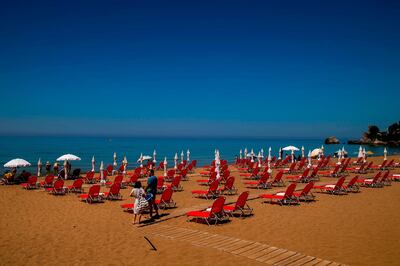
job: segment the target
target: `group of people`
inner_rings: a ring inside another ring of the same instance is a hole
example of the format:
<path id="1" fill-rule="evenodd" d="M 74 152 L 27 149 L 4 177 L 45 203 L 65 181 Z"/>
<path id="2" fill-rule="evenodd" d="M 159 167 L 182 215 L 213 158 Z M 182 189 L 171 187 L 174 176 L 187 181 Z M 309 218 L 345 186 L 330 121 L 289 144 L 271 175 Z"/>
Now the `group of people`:
<path id="1" fill-rule="evenodd" d="M 141 218 L 143 213 L 148 210 L 150 214 L 150 220 L 157 218 L 159 218 L 158 208 L 155 202 L 155 199 L 157 191 L 157 186 L 158 178 L 154 175 L 154 171 L 155 170 L 151 169 L 148 176 L 147 183 L 146 187 L 144 189 L 140 181 L 136 181 L 130 195 L 134 197 L 134 208 L 133 210 L 134 216 L 132 224 L 136 224 L 137 217 L 140 224 Z M 153 209 L 157 213 L 153 218 Z"/>
<path id="2" fill-rule="evenodd" d="M 17 167 L 16 169 L 15 167 L 10 170 L 7 170 L 3 175 L 3 176 L 0 181 L 3 184 L 18 184 L 26 182 L 31 174 L 31 173 L 24 170 L 18 175 L 17 174 Z"/>

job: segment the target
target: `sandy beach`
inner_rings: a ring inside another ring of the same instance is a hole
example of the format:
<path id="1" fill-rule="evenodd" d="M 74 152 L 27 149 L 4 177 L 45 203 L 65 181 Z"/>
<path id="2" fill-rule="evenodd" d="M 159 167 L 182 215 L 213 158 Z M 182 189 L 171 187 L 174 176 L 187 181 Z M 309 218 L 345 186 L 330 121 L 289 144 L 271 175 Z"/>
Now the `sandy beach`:
<path id="1" fill-rule="evenodd" d="M 258 265 L 260 261 L 236 255 L 213 248 L 193 245 L 186 241 L 150 234 L 164 226 L 194 230 L 261 243 L 334 262 L 352 265 L 397 265 L 400 258 L 397 241 L 400 237 L 400 230 L 398 229 L 400 200 L 400 183 L 395 182 L 383 188 L 362 188 L 360 193 L 337 196 L 315 192 L 316 202 L 301 204 L 297 206 L 284 206 L 263 204 L 261 199 L 250 200 L 249 204 L 254 210 L 254 216 L 242 219 L 232 217 L 230 222 L 216 226 L 209 226 L 193 222 L 188 222 L 186 216 L 171 217 L 213 202 L 210 200 L 200 199 L 192 197 L 190 190 L 202 188 L 195 180 L 200 179 L 201 168 L 197 167 L 195 174 L 191 174 L 189 181 L 182 182 L 185 191 L 174 193 L 173 198 L 179 208 L 161 211 L 162 217 L 158 223 L 141 226 L 132 226 L 132 215 L 122 210 L 119 206 L 124 203 L 130 203 L 133 199 L 129 197 L 130 188 L 122 190 L 123 201 L 107 201 L 101 204 L 87 204 L 79 200 L 76 195 L 55 196 L 49 195 L 42 189 L 26 191 L 19 186 L 1 186 L 0 201 L 0 265 L 7 265 L 96 265 L 130 265 L 140 263 L 159 265 L 205 265 L 209 264 L 222 265 Z M 282 187 L 265 190 L 249 189 L 244 187 L 242 178 L 234 167 L 230 166 L 231 173 L 236 179 L 235 184 L 240 192 L 248 190 L 251 197 L 263 193 L 282 191 Z M 145 234 L 158 249 L 154 252 L 143 237 Z M 334 183 L 337 178 L 323 178 L 319 183 Z M 376 164 L 382 163 L 383 157 L 367 158 Z M 238 196 L 227 196 L 227 201 L 235 201 Z M 400 169 L 396 168 L 392 173 L 400 173 Z M 394 158 L 399 162 L 399 157 L 388 157 Z M 109 190 L 104 187 L 102 191 Z"/>

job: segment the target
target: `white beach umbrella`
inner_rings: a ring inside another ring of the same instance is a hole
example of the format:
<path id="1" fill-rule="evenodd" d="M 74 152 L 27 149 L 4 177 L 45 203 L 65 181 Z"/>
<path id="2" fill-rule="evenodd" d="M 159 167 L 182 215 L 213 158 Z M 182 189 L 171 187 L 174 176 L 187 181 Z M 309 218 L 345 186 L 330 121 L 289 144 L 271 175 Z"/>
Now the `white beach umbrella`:
<path id="1" fill-rule="evenodd" d="M 144 161 L 143 157 L 143 153 L 141 153 L 139 158 L 138 161 L 139 163 L 140 161 L 140 167 L 143 168 L 143 159 Z"/>
<path id="2" fill-rule="evenodd" d="M 168 176 L 167 175 L 167 159 L 165 156 L 164 161 L 164 168 L 163 166 L 164 170 L 164 177 Z"/>
<path id="3" fill-rule="evenodd" d="M 338 156 L 338 160 L 337 164 L 339 164 L 340 166 L 342 157 L 342 151 L 339 149 L 337 152 Z"/>
<path id="4" fill-rule="evenodd" d="M 244 150 L 244 158 L 247 158 L 248 153 L 247 146 Z"/>
<path id="5" fill-rule="evenodd" d="M 321 155 L 324 155 L 324 146 L 322 144 L 321 149 Z"/>
<path id="6" fill-rule="evenodd" d="M 304 146 L 302 146 L 301 149 L 302 154 L 302 158 L 304 158 L 304 154 L 305 156 L 304 151 Z"/>
<path id="7" fill-rule="evenodd" d="M 42 164 L 41 159 L 39 158 L 37 166 L 38 166 L 38 171 L 37 176 L 40 177 L 41 176 Z"/>
<path id="8" fill-rule="evenodd" d="M 291 150 L 291 161 L 293 164 L 294 160 L 294 150 Z"/>
<path id="9" fill-rule="evenodd" d="M 90 171 L 95 172 L 95 158 L 93 154 L 92 161 L 92 170 Z"/>
<path id="10" fill-rule="evenodd" d="M 4 167 L 8 168 L 21 167 L 27 167 L 32 165 L 27 161 L 23 159 L 17 158 L 12 160 L 11 160 L 5 164 L 4 163 Z"/>
<path id="11" fill-rule="evenodd" d="M 184 158 L 184 153 L 182 149 L 181 154 L 181 164 L 183 164 Z"/>
<path id="12" fill-rule="evenodd" d="M 272 159 L 271 151 L 272 151 L 271 147 L 269 147 L 268 152 L 268 161 L 269 165 Z M 270 168 L 270 165 L 269 166 Z"/>
<path id="13" fill-rule="evenodd" d="M 117 157 L 116 152 L 114 152 L 113 157 L 113 165 L 116 166 L 117 166 L 117 161 L 116 163 Z"/>
<path id="14" fill-rule="evenodd" d="M 261 155 L 261 158 L 264 158 L 264 151 L 262 147 L 260 151 Z"/>
<path id="15" fill-rule="evenodd" d="M 103 185 L 105 184 L 105 179 L 103 171 L 104 169 L 104 165 L 103 161 L 101 161 L 100 168 L 100 184 Z"/>
<path id="16" fill-rule="evenodd" d="M 127 166 L 128 163 L 126 155 L 124 155 L 123 163 L 123 167 L 124 171 L 123 169 L 123 174 L 126 174 Z"/>
<path id="17" fill-rule="evenodd" d="M 240 149 L 239 158 L 240 159 L 242 159 L 242 149 Z"/>
<path id="18" fill-rule="evenodd" d="M 366 151 L 364 147 L 363 149 L 363 161 L 365 164 L 366 160 Z"/>
<path id="19" fill-rule="evenodd" d="M 361 144 L 359 147 L 358 158 L 362 158 L 363 156 L 363 150 Z"/>
<path id="20" fill-rule="evenodd" d="M 320 148 L 315 148 L 317 149 L 312 150 L 310 155 L 314 158 L 314 157 L 318 157 L 318 155 L 322 152 Z"/>
<path id="21" fill-rule="evenodd" d="M 311 161 L 312 154 L 310 150 L 309 149 L 308 156 L 308 168 L 311 168 L 312 166 L 312 159 Z"/>
<path id="22" fill-rule="evenodd" d="M 279 151 L 278 159 L 281 160 L 282 159 L 282 155 L 281 157 L 282 153 L 282 149 L 280 146 Z"/>
<path id="23" fill-rule="evenodd" d="M 175 163 L 174 167 L 175 171 L 177 169 L 178 155 L 179 154 L 175 153 L 174 160 L 174 165 Z M 215 153 L 216 155 L 216 151 L 215 149 Z"/>
<path id="24" fill-rule="evenodd" d="M 190 161 L 190 151 L 191 150 L 187 149 L 187 163 L 191 162 Z"/>
<path id="25" fill-rule="evenodd" d="M 79 161 L 82 159 L 77 156 L 72 154 L 65 154 L 63 155 L 58 158 L 57 157 L 57 161 Z"/>
<path id="26" fill-rule="evenodd" d="M 146 160 L 150 160 L 154 158 L 154 157 L 147 155 L 146 155 L 140 154 L 142 155 L 138 158 L 137 162 L 142 162 Z"/>
<path id="27" fill-rule="evenodd" d="M 281 150 L 288 151 L 299 151 L 299 149 L 297 147 L 293 146 L 289 146 L 285 147 Z"/>
<path id="28" fill-rule="evenodd" d="M 153 163 L 154 163 L 158 162 L 156 160 L 156 156 L 157 154 L 155 149 L 153 152 Z"/>
<path id="29" fill-rule="evenodd" d="M 259 152 L 257 158 L 258 156 L 258 165 L 261 169 L 262 165 L 262 161 L 261 152 Z"/>
<path id="30" fill-rule="evenodd" d="M 385 146 L 384 151 L 384 160 L 387 160 L 387 150 Z"/>
<path id="31" fill-rule="evenodd" d="M 220 156 L 219 151 L 218 149 L 216 155 L 215 160 L 216 172 L 217 174 L 216 177 L 218 181 L 220 178 Z"/>
<path id="32" fill-rule="evenodd" d="M 343 145 L 342 150 L 342 157 L 345 158 L 345 157 L 348 153 L 345 149 Z"/>

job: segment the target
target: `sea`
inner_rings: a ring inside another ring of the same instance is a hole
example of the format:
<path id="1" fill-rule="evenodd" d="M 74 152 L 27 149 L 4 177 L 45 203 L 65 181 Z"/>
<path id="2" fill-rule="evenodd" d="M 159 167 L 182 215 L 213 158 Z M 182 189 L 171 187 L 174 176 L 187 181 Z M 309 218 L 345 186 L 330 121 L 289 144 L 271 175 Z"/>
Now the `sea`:
<path id="1" fill-rule="evenodd" d="M 304 146 L 306 157 L 309 150 L 323 146 L 323 139 L 291 138 L 191 138 L 187 137 L 183 138 L 173 137 L 164 138 L 130 137 L 86 137 L 70 136 L 66 137 L 56 136 L 1 136 L 0 141 L 0 162 L 2 166 L 11 159 L 22 158 L 30 162 L 33 166 L 25 168 L 29 171 L 36 172 L 39 157 L 44 165 L 48 160 L 52 165 L 57 158 L 64 154 L 73 154 L 81 158 L 81 161 L 72 161 L 72 167 L 87 171 L 91 169 L 92 156 L 96 157 L 96 171 L 99 171 L 100 162 L 103 161 L 105 166 L 113 163 L 113 154 L 116 153 L 118 165 L 126 155 L 129 170 L 140 165 L 137 161 L 141 154 L 151 156 L 156 149 L 156 161 L 159 162 L 166 157 L 169 166 L 173 166 L 175 153 L 177 153 L 180 161 L 182 150 L 186 159 L 188 148 L 190 152 L 190 160 L 198 160 L 198 165 L 207 165 L 213 160 L 215 149 L 220 151 L 221 157 L 231 162 L 239 155 L 240 149 L 247 149 L 249 153 L 252 149 L 257 154 L 262 148 L 266 157 L 270 146 L 272 150 L 272 156 L 278 156 L 279 148 L 291 145 L 300 148 Z M 343 147 L 351 157 L 358 156 L 359 145 L 337 144 L 339 145 L 324 145 L 325 154 L 332 154 Z M 365 146 L 365 150 L 373 152 L 373 156 L 382 156 L 385 148 L 381 146 Z M 400 154 L 400 148 L 387 147 L 388 155 Z M 301 154 L 301 150 L 295 154 Z"/>

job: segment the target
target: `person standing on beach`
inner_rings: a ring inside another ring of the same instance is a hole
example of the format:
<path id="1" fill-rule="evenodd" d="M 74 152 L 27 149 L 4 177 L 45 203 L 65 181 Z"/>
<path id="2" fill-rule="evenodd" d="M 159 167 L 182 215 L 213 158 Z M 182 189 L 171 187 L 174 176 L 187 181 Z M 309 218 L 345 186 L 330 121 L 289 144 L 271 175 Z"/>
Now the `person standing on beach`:
<path id="1" fill-rule="evenodd" d="M 49 175 L 50 174 L 51 166 L 50 162 L 48 161 L 47 161 L 45 166 L 46 174 L 47 175 Z"/>
<path id="2" fill-rule="evenodd" d="M 140 181 L 136 181 L 134 184 L 134 187 L 131 192 L 131 196 L 133 196 L 135 200 L 134 201 L 134 207 L 133 211 L 134 215 L 134 220 L 133 218 L 132 224 L 136 224 L 136 219 L 139 214 L 139 218 L 138 221 L 140 225 L 142 213 L 143 209 L 147 207 L 148 206 L 144 206 L 143 202 L 146 203 L 148 202 L 142 199 L 145 197 L 145 193 L 144 189 L 143 189 Z"/>
<path id="3" fill-rule="evenodd" d="M 153 207 L 156 213 L 155 219 L 159 217 L 158 208 L 156 204 L 155 203 L 155 199 L 157 191 L 157 184 L 158 180 L 156 176 L 154 174 L 154 169 L 150 170 L 149 175 L 147 182 L 146 193 L 150 193 L 152 195 L 150 199 L 149 199 L 150 219 L 154 218 L 153 217 Z"/>
<path id="4" fill-rule="evenodd" d="M 54 175 L 57 175 L 58 173 L 59 168 L 58 163 L 59 162 L 55 162 L 53 167 L 54 173 Z"/>

